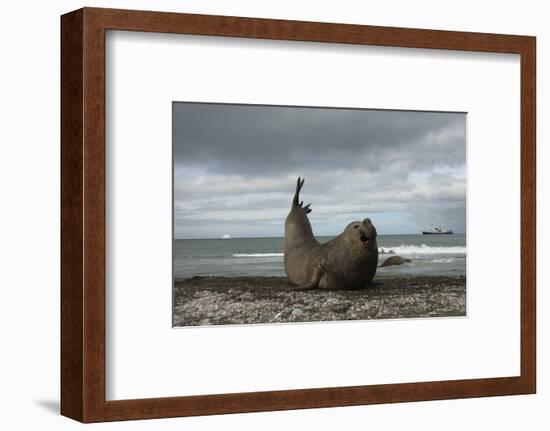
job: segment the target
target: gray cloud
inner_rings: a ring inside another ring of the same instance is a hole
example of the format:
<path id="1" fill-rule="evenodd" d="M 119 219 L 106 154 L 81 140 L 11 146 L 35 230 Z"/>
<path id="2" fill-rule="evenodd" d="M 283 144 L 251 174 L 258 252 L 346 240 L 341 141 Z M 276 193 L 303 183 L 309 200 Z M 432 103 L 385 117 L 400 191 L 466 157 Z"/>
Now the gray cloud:
<path id="1" fill-rule="evenodd" d="M 466 182 L 466 115 L 461 113 L 364 110 L 183 103 L 175 103 L 173 112 L 174 164 L 174 220 L 176 237 L 216 237 L 228 233 L 234 236 L 263 236 L 282 235 L 284 222 L 297 176 L 306 176 L 303 200 L 314 203 L 311 218 L 316 233 L 322 235 L 336 234 L 351 220 L 371 216 L 381 233 L 415 233 L 435 222 L 460 232 L 465 232 Z"/>

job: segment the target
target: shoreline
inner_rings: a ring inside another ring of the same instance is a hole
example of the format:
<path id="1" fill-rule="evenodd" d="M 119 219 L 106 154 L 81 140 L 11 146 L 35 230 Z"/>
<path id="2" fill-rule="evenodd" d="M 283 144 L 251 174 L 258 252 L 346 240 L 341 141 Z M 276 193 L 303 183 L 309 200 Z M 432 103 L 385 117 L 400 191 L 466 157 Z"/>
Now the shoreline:
<path id="1" fill-rule="evenodd" d="M 173 327 L 238 324 L 252 324 L 333 321 L 462 316 L 466 316 L 466 278 L 462 276 L 455 277 L 443 276 L 405 276 L 384 275 L 375 277 L 371 285 L 362 290 L 311 290 L 305 291 L 293 290 L 286 277 L 233 277 L 201 276 L 175 280 L 173 291 Z"/>

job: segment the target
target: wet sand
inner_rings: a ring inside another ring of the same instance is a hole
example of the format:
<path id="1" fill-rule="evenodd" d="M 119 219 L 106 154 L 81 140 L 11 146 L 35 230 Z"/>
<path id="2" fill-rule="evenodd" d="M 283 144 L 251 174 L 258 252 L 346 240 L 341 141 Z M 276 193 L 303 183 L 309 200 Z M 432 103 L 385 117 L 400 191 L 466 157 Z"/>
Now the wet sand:
<path id="1" fill-rule="evenodd" d="M 173 319 L 173 327 L 212 325 L 302 322 L 433 317 L 466 316 L 466 279 L 462 277 L 442 277 L 437 276 L 413 277 L 377 276 L 370 287 L 360 290 L 311 290 L 307 291 L 293 290 L 286 277 L 195 277 L 175 281 L 173 299 L 174 308 Z"/>

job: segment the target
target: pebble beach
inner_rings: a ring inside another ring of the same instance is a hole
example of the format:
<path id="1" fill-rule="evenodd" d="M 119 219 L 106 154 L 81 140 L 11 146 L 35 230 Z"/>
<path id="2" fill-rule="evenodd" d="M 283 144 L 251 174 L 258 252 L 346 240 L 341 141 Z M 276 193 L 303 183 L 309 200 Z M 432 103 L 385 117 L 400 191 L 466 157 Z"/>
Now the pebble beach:
<path id="1" fill-rule="evenodd" d="M 300 322 L 443 317 L 466 316 L 466 278 L 462 276 L 418 276 L 414 277 L 377 276 L 371 285 L 361 290 L 295 290 L 289 283 L 286 277 L 267 277 L 255 276 L 237 277 L 198 276 L 175 280 L 173 294 L 173 327 L 246 324 L 266 324 Z"/>

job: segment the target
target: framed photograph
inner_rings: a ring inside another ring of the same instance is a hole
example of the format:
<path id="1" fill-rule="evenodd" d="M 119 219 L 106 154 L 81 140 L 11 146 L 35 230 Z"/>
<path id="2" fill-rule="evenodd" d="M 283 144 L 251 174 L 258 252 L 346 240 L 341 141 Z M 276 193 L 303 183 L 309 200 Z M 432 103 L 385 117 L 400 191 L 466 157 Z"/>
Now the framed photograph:
<path id="1" fill-rule="evenodd" d="M 82 422 L 93 422 L 536 393 L 535 37 L 155 12 L 84 8 L 61 16 L 61 115 L 62 119 L 61 190 L 61 413 Z"/>

